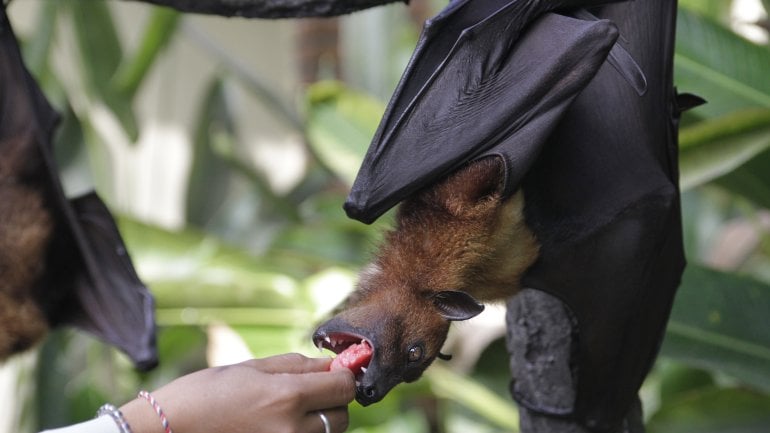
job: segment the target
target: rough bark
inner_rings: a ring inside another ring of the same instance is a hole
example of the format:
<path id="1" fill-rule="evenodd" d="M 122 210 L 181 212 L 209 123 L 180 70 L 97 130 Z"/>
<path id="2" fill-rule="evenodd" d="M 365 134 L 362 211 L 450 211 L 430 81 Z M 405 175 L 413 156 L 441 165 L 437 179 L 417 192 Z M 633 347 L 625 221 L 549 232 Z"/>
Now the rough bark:
<path id="1" fill-rule="evenodd" d="M 270 19 L 283 18 L 320 17 L 337 16 L 369 8 L 399 1 L 408 2 L 403 0 L 129 0 L 133 1 L 141 1 L 169 7 L 185 12 L 220 15 L 230 17 L 234 16 L 250 18 L 266 18 Z"/>
<path id="2" fill-rule="evenodd" d="M 508 301 L 507 324 L 507 347 L 510 354 L 510 366 L 512 374 L 511 393 L 520 406 L 520 425 L 522 433 L 591 433 L 588 429 L 568 417 L 575 403 L 576 391 L 574 368 L 570 360 L 577 343 L 574 318 L 560 300 L 542 291 L 526 289 Z M 644 433 L 641 406 L 637 399 L 637 404 L 628 413 L 623 430 L 617 433 Z"/>

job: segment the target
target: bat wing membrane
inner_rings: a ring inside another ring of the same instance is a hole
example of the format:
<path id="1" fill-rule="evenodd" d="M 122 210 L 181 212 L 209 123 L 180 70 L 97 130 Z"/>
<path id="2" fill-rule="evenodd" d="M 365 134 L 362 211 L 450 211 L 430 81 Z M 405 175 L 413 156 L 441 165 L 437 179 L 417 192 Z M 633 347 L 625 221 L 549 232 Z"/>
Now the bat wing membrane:
<path id="1" fill-rule="evenodd" d="M 617 37 L 615 27 L 607 21 L 586 21 L 549 13 L 530 23 L 514 23 L 521 14 L 514 1 L 481 20 L 469 20 L 474 25 L 459 32 L 457 40 L 448 45 L 441 35 L 445 28 L 455 29 L 463 8 L 459 4 L 427 25 L 423 35 L 439 34 L 438 41 L 420 42 L 369 148 L 345 206 L 348 215 L 368 224 L 409 195 L 441 178 L 467 162 L 486 154 L 499 153 L 498 148 L 515 149 L 505 152 L 507 192 L 512 191 L 537 155 L 541 146 L 573 99 L 591 79 L 604 61 Z M 443 44 L 447 55 L 437 57 L 429 48 Z"/>

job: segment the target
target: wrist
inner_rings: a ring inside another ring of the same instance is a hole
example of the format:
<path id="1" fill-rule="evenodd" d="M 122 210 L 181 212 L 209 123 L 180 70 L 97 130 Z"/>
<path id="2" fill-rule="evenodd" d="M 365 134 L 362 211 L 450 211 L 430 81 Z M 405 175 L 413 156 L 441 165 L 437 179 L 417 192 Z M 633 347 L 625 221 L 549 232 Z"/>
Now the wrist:
<path id="1" fill-rule="evenodd" d="M 140 398 L 136 398 L 123 405 L 120 409 L 125 419 L 130 426 L 133 433 L 166 433 L 157 415 L 152 407 L 146 400 Z"/>
<path id="2" fill-rule="evenodd" d="M 106 403 L 99 408 L 96 415 L 97 418 L 102 417 L 108 417 L 112 419 L 115 423 L 119 430 L 119 433 L 133 433 L 122 412 L 112 404 Z"/>

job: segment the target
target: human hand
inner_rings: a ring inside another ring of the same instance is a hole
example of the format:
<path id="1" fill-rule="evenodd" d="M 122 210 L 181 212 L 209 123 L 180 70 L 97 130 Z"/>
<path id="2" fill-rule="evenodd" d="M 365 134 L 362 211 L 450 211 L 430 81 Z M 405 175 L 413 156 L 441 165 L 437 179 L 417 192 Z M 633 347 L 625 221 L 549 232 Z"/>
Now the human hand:
<path id="1" fill-rule="evenodd" d="M 255 359 L 232 365 L 205 369 L 182 377 L 151 393 L 165 413 L 174 433 L 206 433 L 217 432 L 240 433 L 324 433 L 324 426 L 317 412 L 322 411 L 328 418 L 332 433 L 342 433 L 348 426 L 347 404 L 355 397 L 355 378 L 348 369 L 329 372 L 330 358 L 309 358 L 296 354 L 288 354 L 261 359 Z M 160 421 L 147 401 L 136 399 L 120 408 L 135 433 L 163 433 Z"/>

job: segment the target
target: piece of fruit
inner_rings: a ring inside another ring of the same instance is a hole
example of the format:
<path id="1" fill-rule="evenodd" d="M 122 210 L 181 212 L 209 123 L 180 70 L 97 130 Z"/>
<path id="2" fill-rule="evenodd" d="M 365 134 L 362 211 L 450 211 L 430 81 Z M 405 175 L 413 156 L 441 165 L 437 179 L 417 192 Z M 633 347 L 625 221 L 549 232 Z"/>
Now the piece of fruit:
<path id="1" fill-rule="evenodd" d="M 367 341 L 363 341 L 359 344 L 353 344 L 348 347 L 337 355 L 331 363 L 330 370 L 336 370 L 342 368 L 346 368 L 353 372 L 356 375 L 362 372 L 370 362 L 373 352 L 372 348 Z"/>

